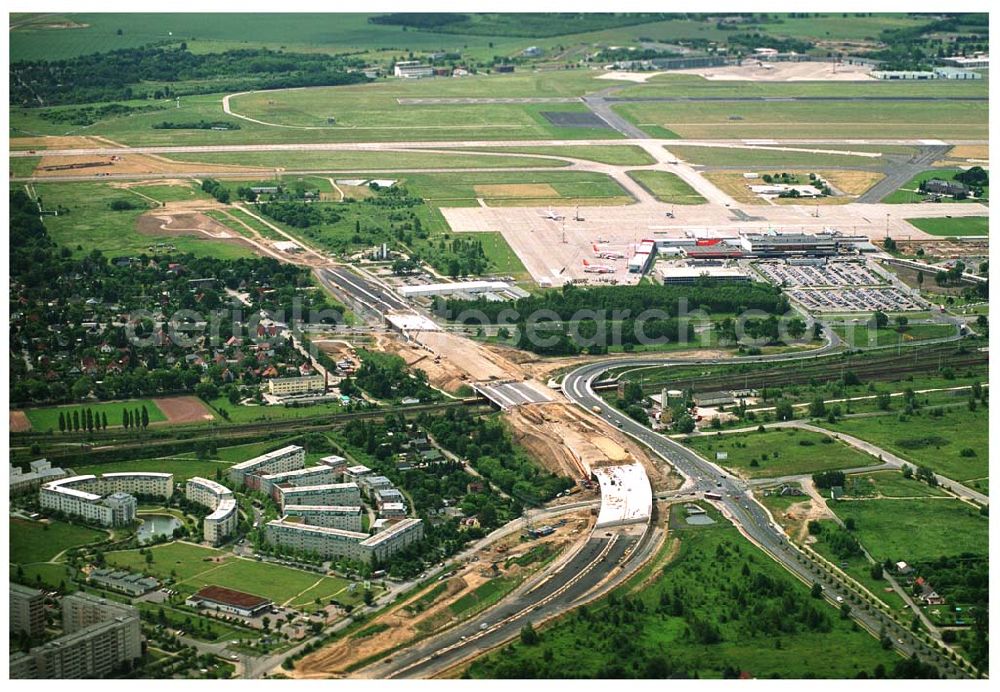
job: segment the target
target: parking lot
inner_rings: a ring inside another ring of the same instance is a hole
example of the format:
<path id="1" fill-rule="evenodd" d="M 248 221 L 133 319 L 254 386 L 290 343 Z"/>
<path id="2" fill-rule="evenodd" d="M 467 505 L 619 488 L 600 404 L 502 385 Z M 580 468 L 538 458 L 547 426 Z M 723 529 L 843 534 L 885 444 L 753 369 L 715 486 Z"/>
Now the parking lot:
<path id="1" fill-rule="evenodd" d="M 781 261 L 756 262 L 752 265 L 773 284 L 789 287 L 839 287 L 876 286 L 885 285 L 887 282 L 880 274 L 863 262 L 829 262 L 823 265 L 791 265 Z"/>
<path id="2" fill-rule="evenodd" d="M 894 287 L 815 289 L 810 290 L 792 289 L 786 291 L 789 298 L 798 303 L 811 312 L 839 313 L 858 312 L 873 312 L 877 310 L 885 312 L 903 312 L 929 309 L 929 304 L 920 298 Z"/>

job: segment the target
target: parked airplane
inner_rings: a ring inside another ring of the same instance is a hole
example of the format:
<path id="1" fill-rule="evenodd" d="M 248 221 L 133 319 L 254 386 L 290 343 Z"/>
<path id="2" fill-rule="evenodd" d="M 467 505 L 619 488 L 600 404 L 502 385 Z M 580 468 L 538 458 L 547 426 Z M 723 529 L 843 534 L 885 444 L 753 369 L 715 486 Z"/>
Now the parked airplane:
<path id="1" fill-rule="evenodd" d="M 592 246 L 596 256 L 602 259 L 623 259 L 627 256 L 623 252 L 599 248 L 596 244 Z"/>
<path id="2" fill-rule="evenodd" d="M 591 264 L 584 258 L 583 263 L 585 273 L 593 273 L 602 274 L 613 273 L 616 271 L 615 267 L 608 265 Z"/>
<path id="3" fill-rule="evenodd" d="M 564 216 L 549 208 L 545 214 L 543 214 L 543 218 L 551 220 L 559 221 L 564 219 Z"/>

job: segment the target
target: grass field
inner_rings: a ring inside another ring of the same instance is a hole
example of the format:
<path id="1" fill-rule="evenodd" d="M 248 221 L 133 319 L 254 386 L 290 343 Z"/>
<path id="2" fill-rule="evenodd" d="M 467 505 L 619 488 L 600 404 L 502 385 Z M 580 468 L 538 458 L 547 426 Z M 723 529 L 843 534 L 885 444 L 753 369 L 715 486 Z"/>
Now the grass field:
<path id="1" fill-rule="evenodd" d="M 686 182 L 675 174 L 666 171 L 650 170 L 633 170 L 626 173 L 654 196 L 658 200 L 666 203 L 686 205 L 697 204 L 703 204 L 706 200 L 699 194 Z"/>
<path id="2" fill-rule="evenodd" d="M 817 170 L 829 166 L 843 166 L 873 168 L 880 168 L 886 164 L 884 157 L 872 157 L 843 154 L 818 153 L 762 148 L 746 149 L 742 148 L 685 146 L 681 144 L 669 144 L 666 149 L 679 158 L 694 165 L 716 166 L 727 168 L 743 168 L 753 171 L 759 168 L 782 167 Z M 829 145 L 821 148 L 833 150 L 854 151 L 855 146 L 846 145 Z"/>
<path id="3" fill-rule="evenodd" d="M 845 494 L 850 496 L 865 497 L 907 498 L 922 497 L 943 497 L 948 495 L 941 489 L 913 479 L 907 479 L 900 471 L 892 470 L 887 470 L 858 474 L 851 474 L 848 478 L 845 485 Z"/>
<path id="4" fill-rule="evenodd" d="M 446 153 L 414 151 L 370 152 L 255 152 L 178 154 L 170 156 L 173 160 L 192 162 L 278 168 L 289 170 L 360 170 L 442 168 L 556 168 L 566 166 L 569 162 L 547 159 L 519 156 L 512 152 L 506 156 L 478 154 L 470 150 L 465 155 L 459 151 Z M 497 152 L 506 153 L 503 148 L 497 148 Z"/>
<path id="5" fill-rule="evenodd" d="M 926 498 L 922 499 L 878 499 L 842 501 L 828 504 L 841 519 L 853 519 L 856 527 L 854 532 L 859 541 L 866 547 L 874 559 L 882 561 L 887 558 L 897 561 L 917 562 L 947 555 L 958 555 L 965 552 L 984 554 L 988 551 L 988 519 L 963 502 L 946 498 Z"/>
<path id="6" fill-rule="evenodd" d="M 765 478 L 867 466 L 877 464 L 876 459 L 822 434 L 792 428 L 760 432 L 697 436 L 683 439 L 685 444 L 710 460 L 715 461 L 717 452 L 726 453 L 729 458 L 716 462 L 749 478 Z"/>
<path id="7" fill-rule="evenodd" d="M 477 206 L 477 199 L 482 198 L 491 206 L 539 206 L 549 204 L 629 204 L 635 200 L 611 178 L 599 173 L 553 170 L 533 172 L 444 173 L 428 174 L 408 174 L 403 177 L 408 188 L 434 206 Z"/>
<path id="8" fill-rule="evenodd" d="M 614 165 L 650 165 L 656 162 L 650 154 L 640 147 L 631 145 L 566 145 L 568 146 L 499 147 L 475 149 L 479 151 L 522 153 L 531 153 L 556 156 L 562 156 L 592 161 Z"/>
<path id="9" fill-rule="evenodd" d="M 135 195 L 102 183 L 80 182 L 63 183 L 37 183 L 33 185 L 37 195 L 42 197 L 47 207 L 65 206 L 70 210 L 67 214 L 46 218 L 46 228 L 56 243 L 67 246 L 78 255 L 88 254 L 92 249 L 99 249 L 107 256 L 148 253 L 151 246 L 160 241 L 174 245 L 178 251 L 224 259 L 246 258 L 253 255 L 242 246 L 193 237 L 169 236 L 165 235 L 147 236 L 139 234 L 136 229 L 137 219 L 146 210 L 112 211 L 109 205 L 113 200 L 126 199 L 133 202 L 139 201 Z"/>
<path id="10" fill-rule="evenodd" d="M 900 420 L 900 416 L 895 414 L 856 418 L 846 418 L 832 424 L 823 421 L 823 427 L 855 436 L 891 452 L 920 466 L 928 466 L 938 473 L 957 481 L 986 478 L 988 474 L 988 411 L 981 406 L 973 413 L 963 406 L 959 408 L 943 408 L 941 417 L 932 417 L 926 409 L 918 410 L 915 415 Z M 963 457 L 960 452 L 965 449 L 971 449 L 975 456 Z M 900 409 L 903 403 L 894 401 L 894 409 Z"/>
<path id="11" fill-rule="evenodd" d="M 191 593 L 207 585 L 212 584 L 256 594 L 283 604 L 298 606 L 308 604 L 318 597 L 324 600 L 334 597 L 347 603 L 361 601 L 361 593 L 348 593 L 348 581 L 273 564 L 235 557 L 230 553 L 185 543 L 174 542 L 151 548 L 155 561 L 148 565 L 144 556 L 135 551 L 117 551 L 105 555 L 109 564 L 169 579 L 176 572 L 175 588 L 184 593 Z"/>
<path id="12" fill-rule="evenodd" d="M 989 217 L 940 218 L 907 219 L 905 220 L 928 234 L 939 236 L 985 236 L 989 234 Z"/>
<path id="13" fill-rule="evenodd" d="M 579 609 L 540 630 L 540 643 L 530 646 L 517 642 L 474 662 L 468 671 L 473 678 L 721 678 L 727 666 L 759 678 L 854 677 L 859 671 L 871 672 L 879 663 L 890 668 L 899 657 L 882 649 L 870 635 L 839 618 L 831 607 L 809 598 L 808 587 L 787 574 L 783 569 L 742 538 L 736 529 L 716 515 L 717 523 L 703 528 L 679 524 L 672 534 L 680 539 L 680 552 L 649 584 L 628 597 L 632 607 L 623 607 L 621 598 L 614 602 L 604 599 Z M 829 619 L 829 631 L 808 630 L 800 613 L 813 607 Z M 748 598 L 753 607 L 739 605 L 739 598 Z M 816 655 L 820 651 L 837 651 L 837 655 Z"/>
<path id="14" fill-rule="evenodd" d="M 11 581 L 24 584 L 32 587 L 41 588 L 45 586 L 56 589 L 61 586 L 65 589 L 65 593 L 71 593 L 77 591 L 78 587 L 72 580 L 74 570 L 64 563 L 36 563 L 24 565 L 16 565 L 11 562 L 9 573 Z M 22 576 L 17 578 L 17 567 L 22 568 Z"/>
<path id="15" fill-rule="evenodd" d="M 918 174 L 900 188 L 883 199 L 881 203 L 896 203 L 905 204 L 918 203 L 927 199 L 927 195 L 922 195 L 917 192 L 920 183 L 932 179 L 951 180 L 958 169 L 936 168 Z M 941 203 L 979 203 L 979 199 L 955 200 L 950 197 L 941 197 Z M 985 187 L 983 199 L 988 200 L 989 188 Z"/>
<path id="16" fill-rule="evenodd" d="M 683 98 L 687 97 L 740 98 L 754 97 L 762 98 L 819 97 L 850 98 L 878 96 L 939 98 L 988 97 L 988 80 L 955 80 L 894 82 L 882 81 L 772 81 L 706 80 L 695 74 L 669 73 L 652 76 L 646 84 L 630 86 L 615 93 L 614 97 L 650 97 Z"/>
<path id="17" fill-rule="evenodd" d="M 104 532 L 86 527 L 56 521 L 46 522 L 29 521 L 11 517 L 10 522 L 10 563 L 26 564 L 50 561 L 64 550 L 77 546 L 102 540 L 107 536 Z"/>
<path id="18" fill-rule="evenodd" d="M 39 162 L 41 161 L 41 157 L 26 157 L 22 158 L 9 158 L 9 172 L 12 177 L 28 177 L 32 175 Z"/>
<path id="19" fill-rule="evenodd" d="M 233 423 L 243 423 L 276 420 L 293 420 L 298 418 L 343 412 L 342 406 L 337 403 L 323 403 L 295 408 L 280 406 L 253 406 L 233 405 L 224 396 L 207 403 L 216 411 L 225 410 L 229 416 L 228 420 Z"/>
<path id="20" fill-rule="evenodd" d="M 521 580 L 516 578 L 497 577 L 486 582 L 449 604 L 448 609 L 454 618 L 461 620 L 496 603 L 519 584 Z"/>
<path id="21" fill-rule="evenodd" d="M 531 279 L 530 275 L 517 255 L 511 248 L 500 232 L 479 232 L 475 237 L 482 242 L 485 255 L 498 274 L 513 276 L 516 281 L 527 281 Z"/>
<path id="22" fill-rule="evenodd" d="M 131 412 L 145 406 L 151 423 L 166 421 L 166 417 L 153 400 L 149 399 L 140 399 L 115 402 L 93 403 L 66 406 L 35 408 L 29 408 L 24 410 L 35 431 L 59 430 L 58 418 L 61 411 L 71 417 L 74 411 L 82 412 L 88 408 L 96 415 L 103 414 L 107 416 L 109 428 L 121 427 L 123 409 L 127 409 Z"/>
<path id="23" fill-rule="evenodd" d="M 849 324 L 840 324 L 833 327 L 835 333 L 848 344 L 853 347 L 883 346 L 932 339 L 943 338 L 956 335 L 956 328 L 951 325 L 941 324 L 915 324 L 907 326 L 902 332 L 893 327 L 873 329 L 864 324 L 857 325 Z"/>
<path id="24" fill-rule="evenodd" d="M 859 108 L 858 103 L 846 102 L 648 102 L 616 104 L 613 109 L 655 137 L 655 127 L 668 129 L 683 138 L 702 138 L 725 139 L 781 137 L 790 138 L 810 138 L 822 132 L 823 136 L 833 138 L 960 138 L 978 139 L 987 137 L 987 102 L 965 102 L 961 108 L 947 102 L 870 102 Z"/>

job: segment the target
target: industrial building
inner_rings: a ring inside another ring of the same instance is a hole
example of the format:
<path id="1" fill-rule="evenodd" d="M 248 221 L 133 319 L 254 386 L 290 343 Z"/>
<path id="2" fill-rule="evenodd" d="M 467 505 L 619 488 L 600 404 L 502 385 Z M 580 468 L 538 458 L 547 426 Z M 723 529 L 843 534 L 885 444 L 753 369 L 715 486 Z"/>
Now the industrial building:
<path id="1" fill-rule="evenodd" d="M 213 510 L 203 521 L 203 529 L 204 539 L 213 545 L 218 545 L 235 532 L 239 520 L 238 505 L 234 495 L 231 490 L 214 481 L 199 477 L 191 477 L 186 484 L 186 497 L 190 501 Z"/>
<path id="2" fill-rule="evenodd" d="M 980 53 L 972 56 L 955 56 L 942 58 L 938 60 L 945 66 L 968 69 L 981 69 L 989 67 L 989 55 Z"/>
<path id="3" fill-rule="evenodd" d="M 11 582 L 9 586 L 9 604 L 8 602 L 10 632 L 15 634 L 22 633 L 34 639 L 44 634 L 46 622 L 44 602 L 44 596 L 41 591 Z"/>
<path id="4" fill-rule="evenodd" d="M 306 394 L 325 391 L 326 387 L 326 382 L 324 376 L 317 374 L 304 376 L 284 378 L 273 378 L 268 380 L 268 391 L 271 395 L 280 397 Z"/>
<path id="5" fill-rule="evenodd" d="M 85 679 L 106 677 L 122 666 L 142 657 L 142 640 L 138 610 L 130 606 L 114 602 L 85 593 L 78 592 L 64 597 L 62 602 L 64 635 L 54 640 L 33 648 L 27 653 L 19 652 L 10 656 L 9 677 L 16 679 Z"/>
<path id="6" fill-rule="evenodd" d="M 497 301 L 512 300 L 530 295 L 527 291 L 504 281 L 477 280 L 473 281 L 424 284 L 398 287 L 397 292 L 405 298 L 413 298 L 437 296 L 454 296 L 460 298 L 483 298 Z"/>
<path id="7" fill-rule="evenodd" d="M 259 488 L 259 475 L 277 473 L 304 468 L 305 462 L 305 450 L 299 445 L 290 445 L 285 447 L 234 465 L 229 470 L 229 478 L 236 486 L 241 487 L 245 485 L 254 489 Z"/>
<path id="8" fill-rule="evenodd" d="M 649 269 L 657 250 L 656 241 L 645 239 L 635 245 L 635 254 L 628 260 L 628 272 L 643 274 Z"/>
<path id="9" fill-rule="evenodd" d="M 748 282 L 752 281 L 750 274 L 737 267 L 713 267 L 691 266 L 679 266 L 660 268 L 659 273 L 665 285 L 685 285 L 700 282 Z"/>
<path id="10" fill-rule="evenodd" d="M 418 61 L 400 61 L 395 63 L 393 70 L 394 76 L 400 78 L 421 78 L 433 76 L 433 68 Z"/>

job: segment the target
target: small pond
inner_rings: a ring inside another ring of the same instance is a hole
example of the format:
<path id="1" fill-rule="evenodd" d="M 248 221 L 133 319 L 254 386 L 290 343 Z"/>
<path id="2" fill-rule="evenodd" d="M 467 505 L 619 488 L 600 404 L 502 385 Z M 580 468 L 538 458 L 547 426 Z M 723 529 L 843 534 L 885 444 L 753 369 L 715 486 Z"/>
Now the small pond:
<path id="1" fill-rule="evenodd" d="M 140 544 L 148 543 L 155 538 L 166 535 L 171 536 L 174 530 L 182 525 L 181 521 L 171 515 L 144 514 L 139 517 L 141 522 L 138 532 L 138 539 Z"/>

